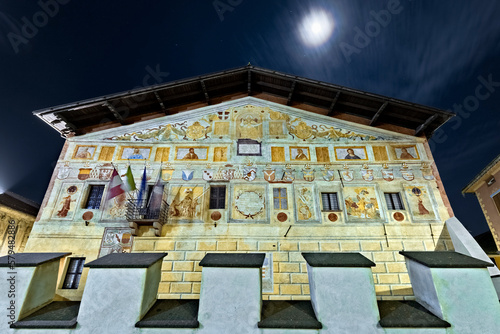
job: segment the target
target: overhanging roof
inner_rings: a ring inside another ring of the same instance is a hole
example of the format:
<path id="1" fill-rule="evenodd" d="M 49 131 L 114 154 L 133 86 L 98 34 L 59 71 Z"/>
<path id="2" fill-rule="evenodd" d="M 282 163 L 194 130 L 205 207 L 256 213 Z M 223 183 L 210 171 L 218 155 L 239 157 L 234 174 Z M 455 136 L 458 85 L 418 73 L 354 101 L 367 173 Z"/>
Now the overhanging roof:
<path id="1" fill-rule="evenodd" d="M 369 125 L 389 124 L 412 130 L 414 135 L 419 136 L 423 134 L 429 138 L 436 130 L 455 114 L 430 107 L 365 92 L 358 90 L 247 65 L 243 67 L 129 91 L 35 111 L 34 114 L 58 131 L 64 137 L 92 132 L 96 127 L 108 124 L 111 125 L 130 124 L 147 117 L 170 115 L 182 110 L 180 107 L 201 103 L 208 105 L 224 102 L 224 97 L 233 97 L 239 94 L 244 94 L 249 96 L 266 94 L 280 99 L 289 106 L 306 105 L 312 106 L 316 112 L 333 117 L 338 117 L 342 114 L 357 116 L 366 119 Z"/>

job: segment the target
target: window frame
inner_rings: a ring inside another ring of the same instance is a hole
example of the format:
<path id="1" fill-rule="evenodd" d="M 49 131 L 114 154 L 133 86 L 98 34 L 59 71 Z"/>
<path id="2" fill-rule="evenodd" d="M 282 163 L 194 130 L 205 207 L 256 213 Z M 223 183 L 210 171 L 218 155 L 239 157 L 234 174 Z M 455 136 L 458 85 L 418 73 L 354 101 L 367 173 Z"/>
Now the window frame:
<path id="1" fill-rule="evenodd" d="M 97 210 L 101 209 L 104 196 L 104 193 L 107 187 L 103 184 L 90 184 L 88 187 L 87 195 L 85 200 L 84 202 L 83 209 L 93 210 Z M 94 203 L 98 205 L 97 207 L 93 206 L 94 207 L 89 207 L 89 206 L 91 199 L 93 189 L 98 187 L 102 190 L 99 196 L 99 199 L 97 203 Z"/>
<path id="2" fill-rule="evenodd" d="M 339 202 L 339 193 L 337 192 L 321 192 L 320 195 L 321 200 L 322 212 L 337 212 L 342 211 Z M 337 209 L 333 208 L 327 209 L 325 207 L 324 196 L 325 194 L 328 198 L 328 206 L 330 206 L 331 202 L 330 203 L 331 200 L 329 195 L 333 195 L 335 196 L 336 204 Z"/>
<path id="3" fill-rule="evenodd" d="M 286 187 L 274 187 L 273 190 L 273 206 L 274 210 L 288 210 L 288 192 Z M 281 192 L 283 189 L 285 193 L 284 196 L 281 196 Z M 276 206 L 276 200 L 278 200 L 278 209 Z M 285 202 L 285 208 L 283 208 L 283 199 Z M 278 192 L 278 196 L 276 196 L 275 191 L 276 189 Z"/>
<path id="4" fill-rule="evenodd" d="M 403 201 L 403 197 L 402 197 L 400 192 L 384 192 L 384 197 L 386 204 L 388 210 L 405 210 L 405 206 Z M 394 196 L 397 196 L 397 198 L 401 207 L 399 208 L 398 209 L 397 204 L 394 200 Z M 388 196 L 389 196 L 390 202 L 389 204 L 388 200 Z"/>
<path id="5" fill-rule="evenodd" d="M 65 272 L 64 277 L 62 284 L 61 289 L 68 290 L 73 290 L 78 289 L 81 278 L 83 271 L 85 261 L 85 257 L 73 257 L 68 259 L 68 265 Z M 76 264 L 75 271 L 72 271 L 72 265 L 73 261 L 78 261 L 80 262 Z M 67 287 L 66 284 L 71 276 L 75 276 L 75 277 Z"/>
<path id="6" fill-rule="evenodd" d="M 211 185 L 210 187 L 209 202 L 209 210 L 218 210 L 216 209 L 222 210 L 226 209 L 226 205 L 227 189 L 226 185 Z M 215 189 L 213 188 L 222 189 L 224 190 L 222 192 L 224 195 L 222 199 L 220 195 L 221 194 L 221 190 L 216 191 L 218 192 L 216 199 L 212 195 L 212 189 Z M 215 200 L 217 204 L 213 205 L 212 206 L 213 200 Z"/>

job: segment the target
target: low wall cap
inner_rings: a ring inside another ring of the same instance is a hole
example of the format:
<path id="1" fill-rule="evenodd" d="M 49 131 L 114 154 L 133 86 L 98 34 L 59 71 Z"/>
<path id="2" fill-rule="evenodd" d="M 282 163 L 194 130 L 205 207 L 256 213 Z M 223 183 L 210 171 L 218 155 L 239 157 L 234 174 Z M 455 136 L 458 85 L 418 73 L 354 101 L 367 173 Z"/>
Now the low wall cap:
<path id="1" fill-rule="evenodd" d="M 340 252 L 334 253 L 332 252 L 328 253 L 322 252 L 324 253 L 302 253 L 302 255 L 305 259 L 308 264 L 313 267 L 374 267 L 376 264 L 361 254 L 359 253 L 350 253 Z"/>
<path id="2" fill-rule="evenodd" d="M 208 253 L 202 260 L 199 264 L 200 266 L 209 267 L 232 267 L 253 268 L 257 268 L 262 267 L 265 257 L 265 253 Z"/>
<path id="3" fill-rule="evenodd" d="M 33 267 L 50 261 L 54 261 L 71 254 L 72 253 L 17 253 L 17 254 L 0 257 L 0 267 Z"/>
<path id="4" fill-rule="evenodd" d="M 95 268 L 147 268 L 149 267 L 167 255 L 167 253 L 113 253 L 115 254 L 110 254 L 90 262 L 84 265 L 84 267 Z"/>
<path id="5" fill-rule="evenodd" d="M 400 251 L 399 253 L 407 258 L 431 268 L 484 268 L 493 266 L 494 264 L 484 261 L 459 253 L 451 251 Z"/>

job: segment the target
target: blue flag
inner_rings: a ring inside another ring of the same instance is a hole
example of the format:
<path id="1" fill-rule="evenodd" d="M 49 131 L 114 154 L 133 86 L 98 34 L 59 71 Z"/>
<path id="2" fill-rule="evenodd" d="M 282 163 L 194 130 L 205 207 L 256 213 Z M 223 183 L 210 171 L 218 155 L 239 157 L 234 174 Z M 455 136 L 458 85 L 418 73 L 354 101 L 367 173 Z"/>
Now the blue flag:
<path id="1" fill-rule="evenodd" d="M 140 205 L 142 204 L 143 198 L 146 192 L 146 183 L 147 179 L 146 172 L 146 167 L 144 167 L 143 175 L 142 178 L 141 182 L 138 196 L 137 200 L 137 204 Z"/>

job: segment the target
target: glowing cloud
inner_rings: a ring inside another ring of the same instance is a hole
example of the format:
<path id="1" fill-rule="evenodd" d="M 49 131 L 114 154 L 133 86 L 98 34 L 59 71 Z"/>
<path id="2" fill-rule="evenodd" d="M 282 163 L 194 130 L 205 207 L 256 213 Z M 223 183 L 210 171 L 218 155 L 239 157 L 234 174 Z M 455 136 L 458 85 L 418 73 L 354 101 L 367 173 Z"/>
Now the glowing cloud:
<path id="1" fill-rule="evenodd" d="M 318 46 L 324 43 L 328 40 L 332 33 L 334 29 L 334 22 L 331 14 L 324 10 L 313 10 L 306 16 L 304 18 L 300 24 L 299 29 L 299 33 L 302 40 L 306 45 L 311 46 Z"/>

